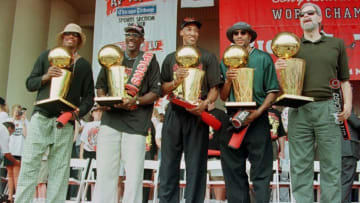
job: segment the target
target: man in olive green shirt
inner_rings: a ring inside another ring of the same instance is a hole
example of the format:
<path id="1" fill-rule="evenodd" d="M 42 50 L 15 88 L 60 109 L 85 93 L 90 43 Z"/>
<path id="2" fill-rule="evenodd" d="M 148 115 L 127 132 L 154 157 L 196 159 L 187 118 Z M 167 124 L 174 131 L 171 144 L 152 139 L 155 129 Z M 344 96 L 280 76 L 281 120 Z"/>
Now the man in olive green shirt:
<path id="1" fill-rule="evenodd" d="M 304 59 L 306 62 L 306 70 L 303 88 L 303 95 L 306 96 L 314 97 L 315 101 L 289 111 L 289 122 L 288 127 L 289 147 L 290 153 L 292 186 L 293 194 L 297 202 L 306 203 L 313 203 L 313 164 L 315 151 L 314 149 L 315 141 L 317 144 L 317 153 L 320 161 L 321 179 L 321 197 L 320 202 L 341 202 L 341 140 L 342 138 L 339 125 L 335 121 L 335 117 L 340 120 L 345 120 L 350 116 L 352 105 L 352 94 L 349 79 L 349 74 L 346 51 L 342 40 L 325 36 L 320 33 L 320 25 L 322 21 L 321 8 L 315 4 L 311 3 L 306 3 L 302 5 L 300 15 L 300 23 L 303 30 L 304 34 L 301 40 L 301 47 L 299 52 L 295 57 Z M 343 111 L 337 115 L 330 85 L 331 79 L 336 79 L 340 80 L 344 98 L 344 102 Z M 275 64 L 277 69 L 286 68 L 286 64 L 283 59 L 279 59 Z"/>
<path id="2" fill-rule="evenodd" d="M 257 203 L 269 202 L 270 194 L 269 186 L 272 175 L 272 145 L 270 133 L 270 128 L 267 110 L 276 97 L 279 87 L 273 62 L 269 54 L 250 46 L 250 43 L 254 41 L 257 35 L 250 25 L 244 22 L 238 22 L 227 30 L 227 36 L 230 41 L 247 49 L 249 53 L 249 60 L 247 66 L 254 69 L 253 93 L 257 108 L 245 119 L 244 126 L 249 126 L 246 134 L 239 149 L 230 148 L 228 144 L 234 130 L 221 136 L 220 141 L 221 159 L 226 187 L 227 198 L 229 203 L 246 203 L 250 202 L 248 178 L 246 174 L 246 158 L 251 162 L 250 179 L 254 184 L 255 200 Z M 221 88 L 220 95 L 222 100 L 235 101 L 232 86 L 232 80 L 236 79 L 237 75 L 237 71 L 233 69 L 227 69 L 222 61 L 220 66 L 222 74 L 226 81 Z M 241 108 L 237 109 L 228 109 L 227 114 L 231 117 Z M 222 124 L 226 126 L 227 122 Z"/>

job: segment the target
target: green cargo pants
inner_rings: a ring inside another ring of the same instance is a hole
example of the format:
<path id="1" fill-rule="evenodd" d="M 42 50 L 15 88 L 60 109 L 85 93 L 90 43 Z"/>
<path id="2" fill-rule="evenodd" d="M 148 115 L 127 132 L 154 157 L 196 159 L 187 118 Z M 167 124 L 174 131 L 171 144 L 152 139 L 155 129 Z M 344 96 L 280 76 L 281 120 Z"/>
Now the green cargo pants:
<path id="1" fill-rule="evenodd" d="M 73 136 L 73 126 L 70 124 L 66 124 L 63 128 L 59 129 L 56 128 L 56 118 L 48 118 L 36 112 L 31 119 L 24 145 L 24 150 L 22 156 L 20 173 L 17 188 L 15 202 L 18 203 L 31 203 L 33 199 L 37 182 L 43 154 L 49 148 L 48 162 L 49 172 L 48 184 L 46 198 L 46 203 L 64 203 L 68 186 L 69 174 L 69 167 Z"/>
<path id="2" fill-rule="evenodd" d="M 321 197 L 320 202 L 333 203 L 340 203 L 341 195 L 341 138 L 342 140 L 339 125 L 335 123 L 335 106 L 333 100 L 325 100 L 327 101 L 312 102 L 298 108 L 289 110 L 289 121 L 288 128 L 289 146 L 291 166 L 291 179 L 293 194 L 297 202 L 302 203 L 314 203 L 313 190 L 314 169 L 313 166 L 315 151 L 313 146 L 317 143 L 317 153 L 320 161 L 321 193 Z"/>

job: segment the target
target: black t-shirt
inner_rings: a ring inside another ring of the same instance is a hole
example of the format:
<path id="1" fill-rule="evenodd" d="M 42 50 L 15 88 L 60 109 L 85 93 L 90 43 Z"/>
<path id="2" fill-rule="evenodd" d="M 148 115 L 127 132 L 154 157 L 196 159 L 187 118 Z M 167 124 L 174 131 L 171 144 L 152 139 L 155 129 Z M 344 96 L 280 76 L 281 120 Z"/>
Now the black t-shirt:
<path id="1" fill-rule="evenodd" d="M 201 53 L 200 61 L 201 63 L 200 67 L 205 71 L 205 75 L 202 86 L 201 93 L 201 99 L 204 100 L 206 99 L 208 92 L 211 88 L 216 86 L 222 83 L 218 60 L 217 59 L 214 55 L 205 50 L 201 48 L 199 48 L 199 49 Z M 161 72 L 161 81 L 162 83 L 167 82 L 171 82 L 173 79 L 173 74 L 176 70 L 178 67 L 175 57 L 175 52 L 171 53 L 172 54 L 167 55 L 162 65 Z"/>
<path id="2" fill-rule="evenodd" d="M 110 110 L 103 113 L 101 123 L 117 130 L 128 133 L 146 135 L 151 123 L 151 117 L 153 109 L 153 103 L 148 105 L 139 105 L 137 109 L 132 111 L 114 108 Z M 152 92 L 160 96 L 161 91 L 160 74 L 159 69 L 159 65 L 154 54 L 147 71 L 144 77 L 139 90 L 138 96 L 142 96 L 149 92 Z M 102 89 L 108 94 L 108 85 L 107 80 L 106 69 L 102 67 L 97 79 L 96 85 L 96 89 Z M 126 67 L 126 74 L 129 76 L 131 73 L 135 59 L 131 59 L 124 57 L 123 65 Z"/>

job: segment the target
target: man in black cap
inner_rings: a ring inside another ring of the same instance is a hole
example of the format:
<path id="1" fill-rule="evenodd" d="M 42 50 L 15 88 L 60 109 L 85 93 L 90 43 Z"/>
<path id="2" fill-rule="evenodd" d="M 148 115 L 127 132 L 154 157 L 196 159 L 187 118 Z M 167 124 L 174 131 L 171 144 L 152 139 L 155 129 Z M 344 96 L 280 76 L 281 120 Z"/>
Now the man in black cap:
<path id="1" fill-rule="evenodd" d="M 180 163 L 182 152 L 185 152 L 186 174 L 186 189 L 185 196 L 186 202 L 190 202 L 195 203 L 204 202 L 206 182 L 207 155 L 208 145 L 209 128 L 205 123 L 201 121 L 200 114 L 207 109 L 208 104 L 214 102 L 218 95 L 218 85 L 222 83 L 218 66 L 218 62 L 215 56 L 203 49 L 199 48 L 201 53 L 200 62 L 200 67 L 205 71 L 205 75 L 201 89 L 200 105 L 192 109 L 185 109 L 172 103 L 170 103 L 166 114 L 162 132 L 162 141 L 161 146 L 162 152 L 160 172 L 160 202 L 164 203 L 169 202 L 179 202 L 179 187 Z M 188 73 L 184 67 L 180 67 L 176 62 L 175 57 L 175 51 L 166 57 L 163 63 L 161 74 L 162 89 L 164 94 L 171 94 L 182 82 Z M 193 18 L 185 18 L 181 25 L 180 35 L 182 38 L 183 45 L 197 46 L 201 23 Z M 176 73 L 176 79 L 172 76 Z"/>
<path id="2" fill-rule="evenodd" d="M 246 173 L 246 158 L 251 162 L 250 179 L 253 182 L 256 202 L 260 203 L 269 202 L 270 194 L 269 185 L 272 175 L 272 145 L 270 133 L 270 128 L 267 110 L 275 99 L 279 91 L 279 87 L 273 62 L 269 54 L 268 54 L 249 45 L 256 39 L 257 33 L 252 29 L 250 25 L 244 22 L 238 22 L 229 28 L 226 34 L 230 42 L 243 47 L 249 51 L 249 60 L 247 66 L 254 69 L 253 94 L 253 98 L 256 103 L 256 109 L 250 113 L 244 122 L 243 126 L 249 126 L 239 149 L 230 148 L 228 144 L 234 130 L 222 136 L 220 147 L 221 153 L 221 158 L 226 187 L 227 197 L 229 203 L 245 203 L 250 202 L 248 177 Z M 233 69 L 228 69 L 222 61 L 220 67 L 225 82 L 221 88 L 220 94 L 221 100 L 235 101 L 232 84 L 232 80 L 237 79 L 237 71 Z M 239 109 L 228 109 L 228 115 L 232 117 Z"/>
<path id="3" fill-rule="evenodd" d="M 120 159 L 124 163 L 126 174 L 126 181 L 123 202 L 138 203 L 142 203 L 142 184 L 144 169 L 145 147 L 145 138 L 151 125 L 151 119 L 153 108 L 153 104 L 157 99 L 161 92 L 160 73 L 159 65 L 154 54 L 140 50 L 141 45 L 144 41 L 144 28 L 136 24 L 131 24 L 125 28 L 125 41 L 126 47 L 124 60 L 122 65 L 126 66 L 126 72 L 129 78 L 127 85 L 127 94 L 132 96 L 123 99 L 122 103 L 116 104 L 109 110 L 103 112 L 101 123 L 97 140 L 97 181 L 95 189 L 95 194 L 93 202 L 100 203 L 106 202 L 113 203 L 117 201 L 117 186 L 120 167 Z M 109 89 L 106 75 L 106 71 L 103 66 L 97 79 L 96 87 L 98 96 L 107 96 Z"/>

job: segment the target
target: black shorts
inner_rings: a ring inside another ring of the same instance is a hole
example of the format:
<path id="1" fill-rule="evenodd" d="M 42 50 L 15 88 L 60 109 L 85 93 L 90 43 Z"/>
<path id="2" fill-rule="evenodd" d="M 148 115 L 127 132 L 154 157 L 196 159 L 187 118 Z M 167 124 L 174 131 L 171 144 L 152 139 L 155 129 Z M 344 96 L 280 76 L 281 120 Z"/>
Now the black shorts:
<path id="1" fill-rule="evenodd" d="M 4 164 L 5 168 L 7 166 L 12 166 L 15 164 L 9 160 L 5 157 L 4 158 Z M 13 156 L 15 159 L 21 161 L 21 156 Z"/>

